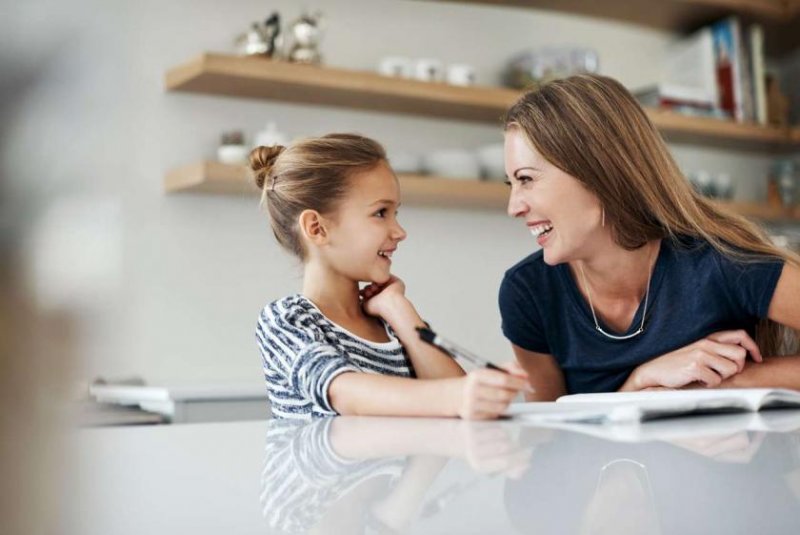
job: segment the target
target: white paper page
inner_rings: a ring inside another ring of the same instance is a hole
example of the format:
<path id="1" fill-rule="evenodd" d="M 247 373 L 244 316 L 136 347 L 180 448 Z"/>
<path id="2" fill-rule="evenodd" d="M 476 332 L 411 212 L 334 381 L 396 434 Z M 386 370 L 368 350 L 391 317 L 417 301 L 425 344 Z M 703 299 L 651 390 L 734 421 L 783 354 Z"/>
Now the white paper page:
<path id="1" fill-rule="evenodd" d="M 573 403 L 618 403 L 645 402 L 649 405 L 662 404 L 666 406 L 672 403 L 686 402 L 690 401 L 703 402 L 714 400 L 724 401 L 730 399 L 735 399 L 745 403 L 753 411 L 758 410 L 763 399 L 770 393 L 778 392 L 777 389 L 705 389 L 683 390 L 646 391 L 630 392 L 615 392 L 592 394 L 579 394 L 563 396 L 556 403 L 568 402 Z"/>

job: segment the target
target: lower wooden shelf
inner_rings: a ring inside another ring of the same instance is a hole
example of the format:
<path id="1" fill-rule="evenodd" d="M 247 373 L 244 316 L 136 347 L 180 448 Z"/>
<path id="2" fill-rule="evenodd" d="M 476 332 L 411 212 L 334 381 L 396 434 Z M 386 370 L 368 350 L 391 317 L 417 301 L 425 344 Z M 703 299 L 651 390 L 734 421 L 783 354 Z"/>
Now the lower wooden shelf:
<path id="1" fill-rule="evenodd" d="M 424 175 L 398 174 L 401 184 L 403 203 L 412 204 L 504 210 L 508 200 L 508 187 L 499 181 L 482 181 L 471 179 L 450 179 Z M 243 165 L 233 165 L 210 161 L 204 161 L 180 167 L 168 172 L 164 180 L 165 191 L 169 193 L 191 192 L 202 193 L 253 196 L 260 194 L 247 167 Z M 747 217 L 767 221 L 800 221 L 800 206 L 790 208 L 754 202 L 736 202 L 716 201 L 719 205 Z"/>

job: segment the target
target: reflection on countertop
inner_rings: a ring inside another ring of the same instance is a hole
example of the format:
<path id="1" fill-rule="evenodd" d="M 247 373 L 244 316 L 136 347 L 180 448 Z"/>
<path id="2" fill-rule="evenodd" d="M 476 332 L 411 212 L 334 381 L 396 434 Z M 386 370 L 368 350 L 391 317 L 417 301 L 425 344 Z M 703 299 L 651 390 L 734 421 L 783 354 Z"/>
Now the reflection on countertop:
<path id="1" fill-rule="evenodd" d="M 559 428 L 525 427 L 515 422 L 470 423 L 461 421 L 339 418 L 304 424 L 276 421 L 269 424 L 261 500 L 267 525 L 277 533 L 396 533 L 437 531 L 425 528 L 443 523 L 454 532 L 484 532 L 466 518 L 477 512 L 486 528 L 495 532 L 602 533 L 612 534 L 741 532 L 786 533 L 800 529 L 800 435 L 791 432 L 800 428 L 800 411 L 774 411 L 761 414 L 743 414 L 675 419 L 628 426 L 573 425 Z M 435 484 L 449 462 L 459 463 L 446 488 Z M 502 490 L 501 510 L 487 508 L 491 487 Z M 488 484 L 493 477 L 502 485 Z M 767 519 L 761 511 L 771 511 Z"/>
<path id="2" fill-rule="evenodd" d="M 781 410 L 754 414 L 718 415 L 651 422 L 628 428 L 585 425 L 559 428 L 528 425 L 518 421 L 472 422 L 441 419 L 368 418 L 341 417 L 305 423 L 278 421 L 145 428 L 82 430 L 77 438 L 84 470 L 75 494 L 82 507 L 67 525 L 82 534 L 191 531 L 200 534 L 224 531 L 240 533 L 618 533 L 800 533 L 800 410 Z"/>

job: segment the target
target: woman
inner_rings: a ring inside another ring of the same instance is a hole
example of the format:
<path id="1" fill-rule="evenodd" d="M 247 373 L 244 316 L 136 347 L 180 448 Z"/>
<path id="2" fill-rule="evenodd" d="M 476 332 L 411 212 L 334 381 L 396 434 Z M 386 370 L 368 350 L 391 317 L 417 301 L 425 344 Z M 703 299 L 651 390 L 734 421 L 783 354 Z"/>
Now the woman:
<path id="1" fill-rule="evenodd" d="M 549 400 L 571 393 L 657 388 L 762 386 L 800 388 L 800 362 L 796 329 L 800 329 L 800 257 L 774 246 L 757 226 L 716 206 L 694 192 L 681 173 L 656 129 L 626 89 L 612 78 L 582 75 L 556 81 L 523 96 L 507 113 L 505 128 L 505 164 L 510 188 L 508 215 L 522 219 L 542 248 L 507 271 L 498 295 L 504 332 L 537 392 L 530 399 Z"/>

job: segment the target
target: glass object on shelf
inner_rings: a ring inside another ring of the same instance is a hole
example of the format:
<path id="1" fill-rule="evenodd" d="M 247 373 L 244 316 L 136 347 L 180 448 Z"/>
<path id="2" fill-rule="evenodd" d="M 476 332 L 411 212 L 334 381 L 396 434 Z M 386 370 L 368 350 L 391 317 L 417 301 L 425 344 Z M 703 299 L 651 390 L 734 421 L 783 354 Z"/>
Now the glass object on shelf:
<path id="1" fill-rule="evenodd" d="M 800 170 L 797 163 L 790 159 L 781 159 L 774 162 L 771 177 L 777 191 L 781 204 L 787 207 L 793 206 L 800 201 Z"/>
<path id="2" fill-rule="evenodd" d="M 715 192 L 710 173 L 704 170 L 699 170 L 695 171 L 691 171 L 686 174 L 687 179 L 698 193 L 705 196 L 714 196 Z"/>
<path id="3" fill-rule="evenodd" d="M 715 178 L 716 196 L 720 199 L 729 200 L 733 198 L 734 190 L 733 181 L 732 183 L 731 176 L 727 173 L 718 173 Z"/>
<path id="4" fill-rule="evenodd" d="M 580 73 L 596 73 L 599 69 L 599 58 L 597 52 L 593 49 L 577 47 L 549 47 L 535 50 L 530 50 L 520 53 L 508 62 L 504 78 L 505 85 L 518 89 L 531 89 L 552 80 L 569 76 Z"/>
<path id="5" fill-rule="evenodd" d="M 735 189 L 730 174 L 725 172 L 713 174 L 704 170 L 691 171 L 686 173 L 686 178 L 697 192 L 702 195 L 707 197 L 728 200 L 734 198 Z"/>

